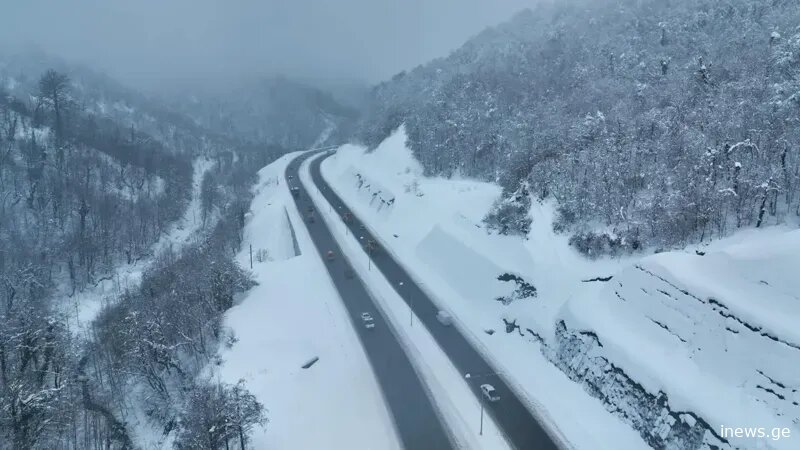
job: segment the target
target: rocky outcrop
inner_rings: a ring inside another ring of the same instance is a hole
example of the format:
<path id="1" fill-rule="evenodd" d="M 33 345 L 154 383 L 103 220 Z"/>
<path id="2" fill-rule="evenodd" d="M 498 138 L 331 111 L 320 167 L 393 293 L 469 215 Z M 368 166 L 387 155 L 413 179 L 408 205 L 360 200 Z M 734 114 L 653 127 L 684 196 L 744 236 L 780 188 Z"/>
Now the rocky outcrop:
<path id="1" fill-rule="evenodd" d="M 634 428 L 653 449 L 712 450 L 731 449 L 730 444 L 723 438 L 704 420 L 693 413 L 673 410 L 665 393 L 652 394 L 604 356 L 603 346 L 597 335 L 591 332 L 569 329 L 564 321 L 559 321 L 556 327 L 555 340 L 552 347 L 541 347 L 546 356 L 573 381 L 581 384 L 590 395 L 601 400 L 608 411 L 617 416 Z"/>

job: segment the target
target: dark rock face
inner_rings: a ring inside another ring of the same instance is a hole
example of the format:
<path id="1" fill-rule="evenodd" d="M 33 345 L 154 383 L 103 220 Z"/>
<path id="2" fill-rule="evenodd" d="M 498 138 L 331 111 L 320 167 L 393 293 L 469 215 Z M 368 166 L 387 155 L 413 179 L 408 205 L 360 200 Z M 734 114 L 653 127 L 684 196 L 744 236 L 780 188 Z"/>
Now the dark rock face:
<path id="1" fill-rule="evenodd" d="M 710 450 L 732 449 L 731 445 L 723 438 L 704 420 L 692 412 L 676 411 L 671 409 L 667 395 L 661 391 L 655 395 L 651 393 L 603 356 L 602 344 L 594 333 L 584 332 L 568 329 L 564 321 L 557 323 L 554 347 L 549 349 L 541 347 L 546 356 L 573 381 L 581 384 L 590 395 L 601 400 L 608 411 L 617 416 L 634 428 L 653 449 Z"/>
<path id="2" fill-rule="evenodd" d="M 529 283 L 519 276 L 511 273 L 503 273 L 497 277 L 497 280 L 505 282 L 513 282 L 516 286 L 513 292 L 506 296 L 497 297 L 495 300 L 507 305 L 508 305 L 517 300 L 537 297 L 537 291 L 536 287 Z"/>

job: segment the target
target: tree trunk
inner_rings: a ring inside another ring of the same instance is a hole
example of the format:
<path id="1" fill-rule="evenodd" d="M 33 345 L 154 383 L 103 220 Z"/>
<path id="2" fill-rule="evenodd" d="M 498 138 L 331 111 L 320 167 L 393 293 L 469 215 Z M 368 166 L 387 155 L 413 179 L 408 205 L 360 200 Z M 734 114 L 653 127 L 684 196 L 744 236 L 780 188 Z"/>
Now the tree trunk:
<path id="1" fill-rule="evenodd" d="M 765 212 L 766 212 L 766 204 L 768 196 L 768 192 L 766 191 L 765 191 L 763 196 L 759 210 L 758 219 L 757 218 L 756 228 L 759 228 L 761 226 Z"/>

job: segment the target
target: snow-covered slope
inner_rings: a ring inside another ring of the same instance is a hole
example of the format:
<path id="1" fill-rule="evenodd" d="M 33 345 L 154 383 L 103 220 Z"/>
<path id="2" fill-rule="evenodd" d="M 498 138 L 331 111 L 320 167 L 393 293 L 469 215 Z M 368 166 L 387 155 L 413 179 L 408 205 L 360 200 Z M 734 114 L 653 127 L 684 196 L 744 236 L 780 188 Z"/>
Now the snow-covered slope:
<path id="1" fill-rule="evenodd" d="M 450 310 L 457 319 L 457 324 L 487 355 L 539 412 L 576 447 L 584 449 L 613 448 L 639 449 L 647 447 L 639 436 L 622 422 L 607 413 L 600 402 L 589 397 L 580 386 L 572 382 L 538 351 L 540 343 L 524 328 L 529 328 L 538 336 L 551 330 L 560 307 L 569 296 L 559 288 L 580 283 L 581 276 L 596 276 L 595 271 L 607 272 L 608 267 L 586 264 L 559 240 L 553 241 L 540 237 L 526 241 L 519 238 L 487 234 L 481 219 L 500 195 L 499 186 L 470 180 L 427 178 L 404 144 L 405 136 L 402 128 L 373 152 L 349 144 L 322 163 L 323 176 L 383 241 L 383 247 L 394 253 L 440 304 L 441 309 Z M 559 274 L 549 261 L 560 261 L 570 267 L 569 274 Z M 525 288 L 530 284 L 537 288 L 536 298 Z M 505 277 L 509 282 L 497 279 L 505 273 L 519 278 Z M 538 205 L 543 214 L 550 211 L 547 205 Z M 548 225 L 540 229 L 552 236 Z M 522 329 L 507 325 L 522 324 Z M 619 265 L 613 261 L 606 266 Z"/>
<path id="2" fill-rule="evenodd" d="M 426 178 L 406 146 L 402 127 L 373 152 L 348 144 L 323 163 L 323 175 L 441 304 L 458 318 L 458 325 L 474 339 L 540 411 L 546 414 L 575 447 L 588 449 L 687 448 L 729 444 L 718 436 L 721 427 L 789 427 L 799 440 L 797 398 L 800 361 L 796 326 L 800 321 L 797 298 L 800 288 L 791 275 L 793 267 L 800 267 L 800 253 L 796 249 L 797 234 L 772 231 L 736 236 L 705 248 L 706 257 L 690 252 L 665 253 L 646 258 L 586 260 L 567 245 L 566 237 L 552 233 L 553 205 L 532 202 L 532 229 L 526 239 L 488 233 L 481 221 L 501 192 L 496 185 L 461 179 Z M 792 439 L 730 442 L 741 447 L 792 448 Z M 728 247 L 731 241 L 746 243 Z"/>
<path id="3" fill-rule="evenodd" d="M 139 284 L 144 271 L 152 262 L 154 256 L 169 248 L 178 251 L 185 245 L 202 238 L 202 223 L 200 209 L 200 187 L 204 174 L 213 167 L 213 160 L 200 157 L 193 162 L 192 198 L 188 206 L 180 220 L 174 224 L 151 246 L 147 256 L 128 262 L 119 264 L 109 275 L 103 277 L 94 284 L 81 291 L 70 293 L 70 288 L 65 279 L 60 288 L 61 292 L 59 295 L 70 300 L 62 305 L 67 316 L 74 317 L 75 331 L 87 332 L 86 325 L 91 323 L 104 305 L 125 291 L 135 289 Z M 206 231 L 214 228 L 207 224 Z"/>
<path id="4" fill-rule="evenodd" d="M 576 355 L 609 361 L 642 386 L 644 391 L 667 402 L 670 410 L 692 412 L 710 424 L 713 432 L 704 439 L 723 441 L 721 427 L 760 427 L 767 430 L 788 428 L 795 439 L 771 439 L 766 448 L 798 448 L 800 433 L 800 281 L 796 275 L 800 262 L 800 230 L 773 229 L 754 235 L 744 243 L 730 244 L 721 241 L 703 255 L 674 252 L 653 255 L 625 268 L 612 279 L 599 294 L 583 296 L 570 301 L 563 312 L 564 334 L 576 336 L 575 329 L 596 333 L 595 341 Z M 732 446 L 753 447 L 752 438 L 734 438 L 730 439 Z M 570 338 L 561 338 L 558 347 L 568 352 Z M 564 365 L 574 367 L 576 362 L 568 359 Z M 586 365 L 588 371 L 596 370 L 596 366 Z"/>
<path id="5" fill-rule="evenodd" d="M 253 433 L 251 449 L 400 449 L 393 425 L 368 362 L 334 287 L 327 279 L 326 271 L 291 200 L 283 175 L 286 165 L 297 154 L 289 154 L 261 170 L 244 233 L 245 244 L 236 259 L 243 268 L 250 266 L 249 243 L 253 248 L 253 273 L 258 285 L 250 290 L 239 303 L 226 313 L 225 324 L 237 338 L 230 348 L 221 349 L 222 365 L 213 369 L 214 376 L 232 384 L 243 378 L 248 388 L 268 410 L 269 425 Z M 302 254 L 295 256 L 290 222 L 296 224 L 294 231 Z M 320 359 L 308 369 L 300 368 L 315 356 Z M 308 283 L 310 274 L 316 282 Z"/>

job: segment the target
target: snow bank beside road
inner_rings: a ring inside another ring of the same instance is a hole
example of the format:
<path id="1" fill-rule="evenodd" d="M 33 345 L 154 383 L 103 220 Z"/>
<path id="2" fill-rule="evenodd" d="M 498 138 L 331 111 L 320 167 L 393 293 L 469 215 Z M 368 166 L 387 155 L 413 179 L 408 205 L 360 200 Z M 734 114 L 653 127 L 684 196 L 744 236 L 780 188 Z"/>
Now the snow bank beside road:
<path id="1" fill-rule="evenodd" d="M 286 166 L 297 153 L 285 156 L 259 172 L 259 182 L 245 229 L 245 245 L 236 258 L 242 267 L 249 267 L 249 243 L 271 256 L 263 262 L 254 261 L 253 273 L 259 285 L 248 291 L 242 301 L 225 314 L 225 325 L 232 330 L 237 340 L 231 348 L 221 350 L 222 364 L 216 371 L 220 379 L 231 384 L 244 378 L 247 387 L 268 410 L 269 425 L 253 433 L 253 448 L 310 450 L 329 449 L 400 449 L 393 425 L 368 362 L 334 287 L 328 280 L 327 273 L 293 204 L 283 176 Z M 302 255 L 294 258 L 286 211 L 294 224 Z M 300 367 L 314 356 L 320 360 L 307 370 Z M 313 283 L 308 282 L 310 274 L 316 277 Z"/>
<path id="2" fill-rule="evenodd" d="M 417 246 L 417 255 L 423 261 L 454 290 L 458 292 L 462 297 L 468 298 L 472 297 L 479 301 L 483 299 L 491 299 L 503 290 L 502 282 L 496 279 L 490 281 L 476 277 L 464 277 L 465 273 L 475 273 L 502 274 L 503 270 L 462 242 L 436 225 Z M 459 261 L 457 265 L 452 261 Z"/>

